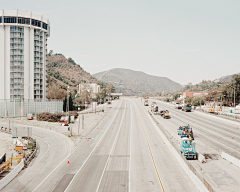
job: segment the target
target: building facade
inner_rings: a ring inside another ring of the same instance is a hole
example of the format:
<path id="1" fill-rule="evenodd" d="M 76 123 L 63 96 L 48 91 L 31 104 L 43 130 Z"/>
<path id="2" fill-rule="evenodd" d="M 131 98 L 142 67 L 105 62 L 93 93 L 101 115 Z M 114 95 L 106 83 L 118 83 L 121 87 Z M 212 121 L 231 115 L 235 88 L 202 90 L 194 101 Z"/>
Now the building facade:
<path id="1" fill-rule="evenodd" d="M 47 61 L 46 57 L 47 51 L 47 39 L 50 35 L 50 21 L 42 16 L 27 12 L 18 10 L 2 10 L 0 13 L 0 91 L 0 99 L 10 100 L 33 99 L 46 99 L 46 67 Z"/>
<path id="2" fill-rule="evenodd" d="M 96 94 L 100 92 L 100 85 L 97 85 L 96 83 L 92 83 L 90 84 L 86 84 L 82 85 L 84 84 L 79 84 L 79 88 L 78 93 L 80 93 L 86 90 L 87 91 L 90 93 L 91 93 L 91 97 L 94 98 L 96 97 Z"/>

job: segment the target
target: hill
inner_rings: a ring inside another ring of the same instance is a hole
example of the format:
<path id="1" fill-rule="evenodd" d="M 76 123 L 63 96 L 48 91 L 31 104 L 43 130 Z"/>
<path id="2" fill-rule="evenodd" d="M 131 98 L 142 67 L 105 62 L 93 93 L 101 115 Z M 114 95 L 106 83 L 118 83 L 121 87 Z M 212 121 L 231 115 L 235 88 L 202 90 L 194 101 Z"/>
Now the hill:
<path id="1" fill-rule="evenodd" d="M 65 96 L 67 92 L 67 88 L 69 85 L 69 89 L 73 96 L 74 95 L 76 94 L 78 89 L 78 85 L 82 83 L 96 83 L 100 84 L 102 89 L 102 87 L 106 84 L 100 83 L 97 80 L 97 79 L 83 69 L 80 65 L 76 64 L 74 60 L 71 58 L 65 58 L 65 56 L 61 54 L 49 54 L 47 58 L 48 62 L 47 65 L 47 98 L 50 99 L 63 99 Z"/>
<path id="2" fill-rule="evenodd" d="M 221 82 L 226 81 L 227 82 L 231 82 L 232 78 L 233 75 L 226 75 L 228 76 L 224 76 L 218 79 L 214 80 L 214 82 Z M 240 75 L 240 73 L 237 73 L 237 75 Z"/>
<path id="3" fill-rule="evenodd" d="M 135 71 L 127 69 L 125 69 L 115 68 L 110 70 L 98 73 L 93 75 L 97 80 L 112 84 L 115 88 L 116 92 L 121 92 L 126 95 L 135 95 L 144 94 L 150 92 L 163 92 L 161 91 L 169 92 L 173 92 L 182 88 L 180 84 L 173 81 L 165 77 L 161 77 L 153 76 L 147 74 L 143 72 Z"/>

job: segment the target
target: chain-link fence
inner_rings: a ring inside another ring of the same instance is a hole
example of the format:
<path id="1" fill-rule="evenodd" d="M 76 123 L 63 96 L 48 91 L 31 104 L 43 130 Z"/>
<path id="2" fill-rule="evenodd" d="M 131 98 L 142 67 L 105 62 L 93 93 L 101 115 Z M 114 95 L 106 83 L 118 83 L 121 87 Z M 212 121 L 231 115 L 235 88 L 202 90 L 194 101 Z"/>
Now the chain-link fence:
<path id="1" fill-rule="evenodd" d="M 25 100 L 21 101 L 17 100 L 0 100 L 0 117 L 14 117 L 27 116 L 28 113 L 31 113 L 32 115 L 36 115 L 43 112 L 48 112 L 52 113 L 57 112 L 63 112 L 63 101 L 61 100 Z"/>

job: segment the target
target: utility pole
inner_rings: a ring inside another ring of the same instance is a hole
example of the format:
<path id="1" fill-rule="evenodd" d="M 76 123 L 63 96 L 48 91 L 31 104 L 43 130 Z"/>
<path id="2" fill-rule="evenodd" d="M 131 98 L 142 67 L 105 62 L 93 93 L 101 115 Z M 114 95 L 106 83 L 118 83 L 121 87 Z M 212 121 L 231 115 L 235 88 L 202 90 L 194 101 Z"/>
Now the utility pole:
<path id="1" fill-rule="evenodd" d="M 69 90 L 69 86 L 68 85 L 67 92 L 67 102 L 66 111 L 66 115 L 68 118 L 68 123 L 70 123 L 69 114 L 69 99 L 68 94 Z"/>

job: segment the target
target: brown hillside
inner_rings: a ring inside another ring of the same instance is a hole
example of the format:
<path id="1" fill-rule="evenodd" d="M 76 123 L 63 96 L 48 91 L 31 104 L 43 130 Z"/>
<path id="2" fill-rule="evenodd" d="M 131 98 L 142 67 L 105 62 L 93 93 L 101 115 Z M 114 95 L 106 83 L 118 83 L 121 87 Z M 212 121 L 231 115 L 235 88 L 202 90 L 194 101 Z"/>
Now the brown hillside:
<path id="1" fill-rule="evenodd" d="M 50 99 L 62 99 L 65 97 L 67 88 L 69 85 L 69 88 L 72 94 L 76 94 L 78 88 L 77 85 L 81 83 L 88 83 L 97 82 L 97 80 L 87 72 L 83 70 L 83 68 L 79 66 L 81 65 L 76 64 L 74 60 L 70 58 L 66 58 L 61 54 L 57 54 L 49 56 L 48 55 L 47 74 L 47 84 L 48 82 L 47 91 L 47 98 Z"/>

